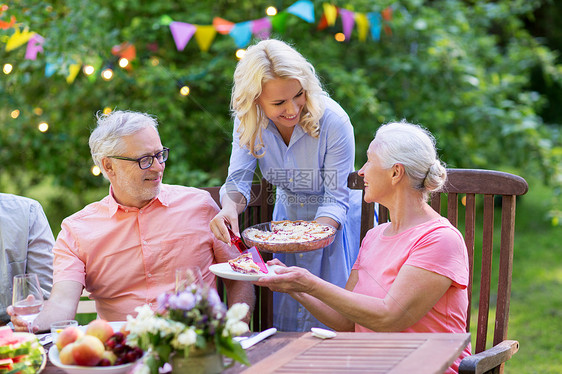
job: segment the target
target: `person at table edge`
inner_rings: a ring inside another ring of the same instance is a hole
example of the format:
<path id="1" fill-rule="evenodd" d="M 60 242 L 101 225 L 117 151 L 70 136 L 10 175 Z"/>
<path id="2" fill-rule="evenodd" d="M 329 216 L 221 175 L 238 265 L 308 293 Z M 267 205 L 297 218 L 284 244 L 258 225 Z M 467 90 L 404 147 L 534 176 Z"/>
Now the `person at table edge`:
<path id="1" fill-rule="evenodd" d="M 0 325 L 4 325 L 10 321 L 10 317 L 6 312 L 6 308 L 12 303 L 13 277 L 18 274 L 33 273 L 37 274 L 42 292 L 45 299 L 49 297 L 52 288 L 53 258 L 52 249 L 55 241 L 46 216 L 40 203 L 30 198 L 0 192 L 0 282 L 3 286 L 0 292 Z"/>
<path id="2" fill-rule="evenodd" d="M 468 302 L 467 289 L 469 276 L 467 251 L 462 234 L 426 202 L 431 191 L 438 190 L 446 181 L 446 169 L 437 156 L 434 138 L 430 133 L 419 126 L 403 122 L 384 125 L 379 128 L 367 152 L 368 160 L 358 173 L 364 177 L 366 202 L 377 202 L 389 208 L 390 222 L 371 229 L 365 236 L 356 262 L 344 289 L 318 278 L 305 269 L 296 267 L 282 268 L 275 277 L 263 277 L 255 284 L 265 286 L 275 291 L 288 293 L 301 303 L 321 321 L 335 330 L 363 332 L 465 332 Z M 471 354 L 469 345 L 447 372 L 456 372 L 461 359 Z M 281 263 L 275 258 L 271 263 Z"/>
<path id="3" fill-rule="evenodd" d="M 209 229 L 209 222 L 220 210 L 208 192 L 195 188 L 163 184 L 162 179 L 169 150 L 162 146 L 155 119 L 147 114 L 124 111 L 116 111 L 106 115 L 98 115 L 98 124 L 92 133 L 89 141 L 92 157 L 110 183 L 109 195 L 65 219 L 54 246 L 54 283 L 51 295 L 34 324 L 35 330 L 45 330 L 56 320 L 73 319 L 83 288 L 90 292 L 90 297 L 95 300 L 98 316 L 109 321 L 124 321 L 128 314 L 135 316 L 134 308 L 146 304 L 156 309 L 158 296 L 164 292 L 173 290 L 175 285 L 175 269 L 197 265 L 201 270 L 204 282 L 215 286 L 215 276 L 207 269 L 211 264 L 226 261 L 239 255 L 234 248 L 216 239 Z M 253 287 L 249 282 L 225 281 L 229 304 L 244 302 L 253 307 L 255 298 Z M 9 309 L 14 324 L 18 330 L 24 330 L 25 324 Z"/>

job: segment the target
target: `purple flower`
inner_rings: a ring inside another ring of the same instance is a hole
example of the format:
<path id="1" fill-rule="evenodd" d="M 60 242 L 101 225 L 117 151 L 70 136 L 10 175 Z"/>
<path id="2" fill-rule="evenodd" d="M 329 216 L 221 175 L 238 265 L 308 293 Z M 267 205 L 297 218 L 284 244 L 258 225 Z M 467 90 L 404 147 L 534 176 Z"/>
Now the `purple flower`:
<path id="1" fill-rule="evenodd" d="M 177 295 L 172 295 L 169 300 L 169 304 L 172 309 L 190 310 L 194 307 L 196 302 L 194 295 L 190 292 L 182 292 Z"/>
<path id="2" fill-rule="evenodd" d="M 168 306 L 170 295 L 169 293 L 162 293 L 164 294 L 160 294 L 157 298 L 158 310 L 162 311 L 168 308 Z"/>
<path id="3" fill-rule="evenodd" d="M 208 292 L 208 302 L 210 306 L 214 308 L 215 307 L 220 304 L 222 305 L 222 301 L 221 301 L 219 296 L 216 290 L 212 288 L 210 288 Z"/>

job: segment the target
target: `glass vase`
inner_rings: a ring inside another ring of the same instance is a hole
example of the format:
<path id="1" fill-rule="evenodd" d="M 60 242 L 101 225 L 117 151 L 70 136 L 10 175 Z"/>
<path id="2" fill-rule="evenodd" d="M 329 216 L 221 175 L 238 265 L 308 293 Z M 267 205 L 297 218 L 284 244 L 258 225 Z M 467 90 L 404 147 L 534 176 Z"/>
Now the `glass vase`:
<path id="1" fill-rule="evenodd" d="M 196 349 L 191 351 L 188 357 L 184 357 L 181 352 L 176 352 L 172 357 L 171 362 L 173 374 L 189 373 L 190 374 L 214 374 L 221 373 L 225 368 L 223 361 L 223 356 L 219 354 L 215 346 L 211 346 L 205 349 Z"/>

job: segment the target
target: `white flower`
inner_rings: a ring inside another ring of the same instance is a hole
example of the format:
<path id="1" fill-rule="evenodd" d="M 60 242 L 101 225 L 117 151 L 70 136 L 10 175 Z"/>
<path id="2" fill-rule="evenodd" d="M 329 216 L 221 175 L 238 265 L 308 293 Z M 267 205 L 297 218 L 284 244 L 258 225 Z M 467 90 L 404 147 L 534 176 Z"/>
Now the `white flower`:
<path id="1" fill-rule="evenodd" d="M 240 321 L 238 321 L 229 326 L 227 322 L 227 329 L 230 333 L 231 335 L 236 336 L 246 333 L 249 329 L 248 324 L 244 322 Z"/>
<path id="2" fill-rule="evenodd" d="M 191 328 L 190 328 L 179 334 L 175 340 L 171 342 L 173 346 L 178 349 L 182 349 L 188 346 L 195 344 L 197 336 L 197 333 Z"/>
<path id="3" fill-rule="evenodd" d="M 249 310 L 249 306 L 247 304 L 243 303 L 237 303 L 233 305 L 232 305 L 230 309 L 228 310 L 226 316 L 228 321 L 229 320 L 234 320 L 238 321 L 241 320 L 246 317 L 247 314 Z"/>

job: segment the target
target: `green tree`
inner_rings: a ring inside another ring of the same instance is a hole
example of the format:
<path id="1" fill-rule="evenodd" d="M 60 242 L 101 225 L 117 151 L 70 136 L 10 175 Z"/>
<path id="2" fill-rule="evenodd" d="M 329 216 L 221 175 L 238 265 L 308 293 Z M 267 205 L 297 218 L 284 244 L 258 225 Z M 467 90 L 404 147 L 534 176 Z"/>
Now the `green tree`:
<path id="1" fill-rule="evenodd" d="M 100 0 L 85 2 L 77 0 L 22 0 L 6 4 L 10 8 L 0 16 L 3 21 L 14 15 L 21 24 L 46 37 L 43 53 L 34 61 L 24 59 L 25 46 L 9 52 L 0 47 L 0 60 L 14 64 L 13 73 L 3 75 L 0 90 L 0 162 L 3 174 L 22 189 L 48 176 L 56 183 L 77 193 L 103 185 L 102 177 L 93 177 L 87 141 L 95 113 L 107 107 L 148 112 L 158 117 L 163 141 L 172 151 L 167 167 L 166 182 L 198 186 L 220 184 L 225 176 L 229 158 L 232 126 L 229 105 L 232 76 L 237 60 L 234 53 L 237 48 L 231 36 L 218 34 L 209 51 L 201 53 L 194 38 L 181 53 L 176 49 L 166 19 L 210 26 L 215 15 L 237 23 L 262 18 L 269 1 L 255 0 L 218 0 L 212 3 L 190 0 L 184 1 Z M 273 30 L 272 36 L 290 42 L 313 63 L 330 94 L 347 110 L 355 127 L 358 168 L 364 162 L 366 149 L 377 127 L 384 122 L 403 119 L 423 124 L 436 135 L 442 157 L 451 167 L 516 168 L 524 174 L 540 172 L 544 179 L 561 176 L 560 123 L 546 124 L 538 113 L 550 100 L 532 89 L 533 71 L 540 71 L 543 78 L 556 85 L 562 85 L 562 67 L 556 64 L 556 54 L 526 31 L 525 22 L 542 1 L 506 0 L 488 1 L 424 0 L 380 1 L 357 0 L 353 2 L 334 0 L 332 4 L 358 12 L 379 12 L 388 7 L 392 9 L 392 20 L 384 22 L 380 40 L 359 41 L 356 29 L 349 42 L 337 42 L 333 35 L 342 28 L 340 17 L 335 25 L 322 30 L 292 14 L 288 15 L 285 30 Z M 112 65 L 116 76 L 109 82 L 80 73 L 72 84 L 65 81 L 74 63 Z M 138 53 L 129 70 L 118 68 L 111 48 L 124 42 L 133 43 Z M 272 3 L 282 12 L 295 2 L 278 0 Z M 316 20 L 321 19 L 323 1 L 314 1 Z M 37 132 L 37 123 L 42 120 L 50 124 L 49 132 Z M 181 85 L 190 86 L 190 94 L 182 97 L 178 91 Z M 14 33 L 14 28 L 0 31 L 5 40 Z M 46 76 L 46 65 L 57 67 L 53 76 Z M 21 110 L 18 118 L 10 118 L 13 109 Z"/>

